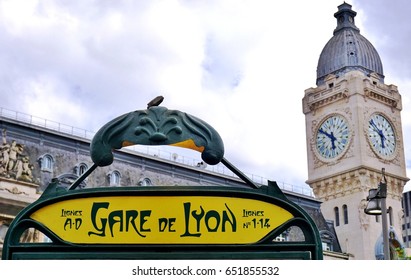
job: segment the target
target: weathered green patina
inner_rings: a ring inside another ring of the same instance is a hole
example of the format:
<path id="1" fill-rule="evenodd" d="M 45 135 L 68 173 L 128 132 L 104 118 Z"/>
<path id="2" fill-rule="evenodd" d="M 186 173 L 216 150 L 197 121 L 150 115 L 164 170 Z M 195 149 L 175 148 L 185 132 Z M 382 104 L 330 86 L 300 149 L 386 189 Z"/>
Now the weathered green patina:
<path id="1" fill-rule="evenodd" d="M 154 106 L 144 110 L 139 110 L 125 114 L 109 122 L 100 129 L 95 136 L 91 144 L 91 157 L 94 163 L 99 166 L 103 166 L 111 164 L 113 160 L 112 148 L 119 149 L 123 147 L 137 144 L 144 145 L 173 145 L 192 149 L 201 152 L 201 156 L 204 161 L 210 165 L 214 165 L 220 162 L 224 154 L 224 147 L 222 139 L 215 129 L 205 122 L 195 117 L 177 110 L 168 110 L 166 107 Z"/>

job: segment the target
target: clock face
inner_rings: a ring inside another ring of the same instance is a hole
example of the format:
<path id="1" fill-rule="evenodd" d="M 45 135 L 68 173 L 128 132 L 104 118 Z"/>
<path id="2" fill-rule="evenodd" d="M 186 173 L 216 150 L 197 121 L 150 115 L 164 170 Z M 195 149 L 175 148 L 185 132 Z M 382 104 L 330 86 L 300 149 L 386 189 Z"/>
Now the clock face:
<path id="1" fill-rule="evenodd" d="M 316 132 L 316 147 L 318 152 L 320 156 L 326 159 L 332 159 L 337 157 L 342 154 L 345 150 L 349 143 L 350 136 L 350 132 L 347 120 L 343 117 L 339 115 L 334 115 L 324 120 L 319 127 Z"/>
<path id="2" fill-rule="evenodd" d="M 396 147 L 395 131 L 389 120 L 380 114 L 375 114 L 371 116 L 368 125 L 368 137 L 372 148 L 376 153 L 378 155 L 384 157 L 389 157 L 393 155 L 395 151 Z"/>

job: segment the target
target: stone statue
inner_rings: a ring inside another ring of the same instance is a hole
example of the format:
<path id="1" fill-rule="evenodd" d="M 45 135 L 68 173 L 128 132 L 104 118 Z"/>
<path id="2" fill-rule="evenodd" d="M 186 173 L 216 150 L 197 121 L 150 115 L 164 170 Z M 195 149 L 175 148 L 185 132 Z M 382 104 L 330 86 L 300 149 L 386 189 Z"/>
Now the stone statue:
<path id="1" fill-rule="evenodd" d="M 18 143 L 13 139 L 10 144 L 7 141 L 6 129 L 3 129 L 2 134 L 2 145 L 0 148 L 1 153 L 0 162 L 0 176 L 8 178 L 13 178 L 17 180 L 21 180 L 29 182 L 33 182 L 32 169 L 35 167 L 31 164 L 28 156 L 23 154 L 24 150 L 24 145 Z"/>
<path id="2" fill-rule="evenodd" d="M 2 134 L 2 140 L 1 153 L 0 170 L 1 173 L 5 173 L 7 170 L 8 165 L 9 161 L 9 153 L 10 145 L 7 143 L 6 138 L 6 129 L 3 129 Z"/>
<path id="3" fill-rule="evenodd" d="M 6 165 L 7 171 L 11 171 L 15 168 L 17 163 L 17 159 L 18 155 L 20 155 L 23 149 L 20 145 L 18 147 L 15 140 L 12 140 L 8 153 L 9 158 L 7 166 Z"/>

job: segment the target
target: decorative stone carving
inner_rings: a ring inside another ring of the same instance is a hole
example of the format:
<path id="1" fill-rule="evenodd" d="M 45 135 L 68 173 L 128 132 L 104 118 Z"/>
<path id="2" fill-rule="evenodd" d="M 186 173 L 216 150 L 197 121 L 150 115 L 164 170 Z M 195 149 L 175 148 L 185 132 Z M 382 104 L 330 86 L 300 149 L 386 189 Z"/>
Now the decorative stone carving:
<path id="1" fill-rule="evenodd" d="M 368 215 L 365 214 L 364 209 L 365 209 L 367 205 L 367 201 L 366 199 L 362 199 L 358 207 L 359 217 L 360 222 L 360 226 L 364 228 L 364 229 L 366 232 L 368 228 L 370 223 L 370 219 Z"/>
<path id="2" fill-rule="evenodd" d="M 9 143 L 6 138 L 6 129 L 3 129 L 2 134 L 2 144 L 0 148 L 0 176 L 28 182 L 33 182 L 32 168 L 33 170 L 34 166 L 30 162 L 29 156 L 24 154 L 24 145 L 20 144 L 13 140 Z"/>

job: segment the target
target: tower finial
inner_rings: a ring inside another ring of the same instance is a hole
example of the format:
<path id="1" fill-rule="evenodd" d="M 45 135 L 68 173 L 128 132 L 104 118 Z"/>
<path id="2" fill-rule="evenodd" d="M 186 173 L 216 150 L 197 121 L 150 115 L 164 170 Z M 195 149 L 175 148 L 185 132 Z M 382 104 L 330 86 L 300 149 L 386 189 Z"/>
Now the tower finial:
<path id="1" fill-rule="evenodd" d="M 339 31 L 345 28 L 351 28 L 359 32 L 359 28 L 355 26 L 355 21 L 354 19 L 357 13 L 351 9 L 352 5 L 349 4 L 344 1 L 344 3 L 338 6 L 338 10 L 334 15 L 334 16 L 337 20 L 337 26 L 335 30 L 334 29 L 334 34 Z"/>

